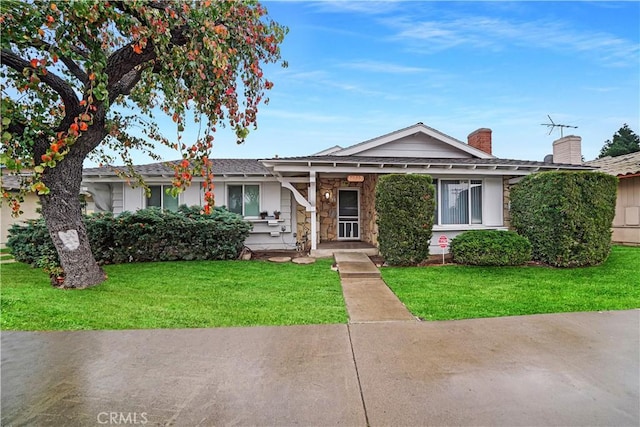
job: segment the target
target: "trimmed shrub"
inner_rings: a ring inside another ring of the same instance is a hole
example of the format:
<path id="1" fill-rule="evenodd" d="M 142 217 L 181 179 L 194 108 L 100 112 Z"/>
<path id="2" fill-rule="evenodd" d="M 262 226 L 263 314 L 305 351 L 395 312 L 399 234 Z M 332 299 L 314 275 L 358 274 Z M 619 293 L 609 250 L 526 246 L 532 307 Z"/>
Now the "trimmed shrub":
<path id="1" fill-rule="evenodd" d="M 377 214 L 378 240 L 380 251 L 388 264 L 401 266 L 416 265 L 428 258 L 434 218 L 435 202 L 434 197 L 435 191 L 431 176 L 410 174 L 392 174 L 380 177 L 376 189 L 376 199 L 375 206 Z"/>
<path id="2" fill-rule="evenodd" d="M 512 231 L 490 230 L 472 230 L 460 234 L 451 241 L 450 249 L 454 262 L 461 264 L 487 266 L 510 266 L 523 265 L 531 260 L 531 243 L 525 238 Z"/>
<path id="3" fill-rule="evenodd" d="M 200 213 L 200 208 L 181 206 L 177 212 L 163 211 L 158 208 L 149 208 L 132 213 L 125 212 L 118 216 L 108 213 L 98 213 L 84 218 L 91 247 L 97 261 L 102 264 L 113 264 L 129 262 L 236 259 L 243 247 L 252 225 L 241 217 L 222 208 L 214 208 L 210 214 Z M 43 219 L 28 222 L 27 226 L 15 226 L 10 229 L 8 244 L 16 260 L 38 266 L 46 256 L 48 265 L 58 261 L 56 252 Z"/>
<path id="4" fill-rule="evenodd" d="M 39 260 L 46 258 L 49 262 L 59 265 L 56 249 L 51 239 L 43 218 L 26 221 L 24 226 L 17 223 L 13 224 L 8 231 L 8 235 L 7 246 L 10 250 L 16 261 L 26 263 L 34 267 L 38 266 Z"/>
<path id="5" fill-rule="evenodd" d="M 532 255 L 533 259 L 558 267 L 575 267 L 596 265 L 606 261 L 611 249 L 611 227 L 615 212 L 617 178 L 600 172 L 545 172 L 527 176 L 511 190 L 511 205 L 512 225 L 518 233 L 528 238 L 532 246 Z"/>

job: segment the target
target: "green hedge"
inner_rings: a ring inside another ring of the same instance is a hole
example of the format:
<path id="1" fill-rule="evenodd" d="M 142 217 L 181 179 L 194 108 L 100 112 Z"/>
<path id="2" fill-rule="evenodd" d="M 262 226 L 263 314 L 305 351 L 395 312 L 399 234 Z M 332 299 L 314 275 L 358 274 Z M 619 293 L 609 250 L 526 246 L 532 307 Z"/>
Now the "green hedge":
<path id="1" fill-rule="evenodd" d="M 118 216 L 108 213 L 98 213 L 84 218 L 91 247 L 97 261 L 101 264 L 114 264 L 128 262 L 237 259 L 252 226 L 240 216 L 221 208 L 214 209 L 211 214 L 200 213 L 200 208 L 181 206 L 177 212 L 164 211 L 157 208 L 150 208 L 133 212 L 125 212 Z M 9 232 L 8 246 L 17 261 L 28 263 L 35 266 L 41 265 L 44 257 L 50 265 L 59 261 L 50 259 L 56 252 L 43 219 L 29 221 L 27 226 L 13 225 Z"/>
<path id="2" fill-rule="evenodd" d="M 523 265 L 531 260 L 531 245 L 527 239 L 512 231 L 490 230 L 472 230 L 460 234 L 451 241 L 450 249 L 454 262 L 461 264 L 489 266 L 510 266 Z"/>
<path id="3" fill-rule="evenodd" d="M 434 198 L 435 190 L 430 175 L 396 174 L 381 176 L 376 187 L 376 201 L 375 206 L 377 214 L 378 240 L 380 251 L 386 262 L 391 265 L 417 265 L 428 257 L 434 219 L 435 202 Z"/>
<path id="4" fill-rule="evenodd" d="M 617 178 L 600 172 L 545 172 L 527 176 L 511 190 L 511 207 L 512 225 L 518 233 L 528 238 L 532 245 L 532 255 L 534 259 L 550 265 L 561 267 L 574 267 L 596 265 L 605 261 L 610 253 L 611 245 L 611 227 L 615 211 Z"/>

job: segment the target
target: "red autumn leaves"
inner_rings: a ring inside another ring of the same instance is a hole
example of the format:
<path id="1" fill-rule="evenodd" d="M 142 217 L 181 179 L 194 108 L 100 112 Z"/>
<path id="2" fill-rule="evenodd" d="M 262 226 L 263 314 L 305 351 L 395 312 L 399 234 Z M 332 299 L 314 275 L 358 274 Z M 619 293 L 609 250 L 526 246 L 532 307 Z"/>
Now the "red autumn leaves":
<path id="1" fill-rule="evenodd" d="M 211 212 L 211 208 L 215 205 L 214 194 L 213 192 L 214 188 L 213 179 L 214 177 L 211 171 L 212 161 L 205 155 L 201 157 L 195 157 L 198 147 L 193 146 L 189 158 L 185 158 L 178 163 L 173 165 L 174 171 L 174 178 L 172 182 L 173 187 L 181 190 L 185 189 L 191 185 L 193 178 L 192 173 L 199 173 L 203 179 L 202 186 L 204 193 L 204 204 L 203 211 L 207 214 Z M 190 159 L 194 161 L 193 165 Z"/>
<path id="2" fill-rule="evenodd" d="M 71 124 L 67 132 L 58 132 L 56 141 L 51 144 L 47 153 L 43 154 L 41 157 L 42 163 L 48 163 L 54 160 L 60 160 L 61 158 L 60 153 L 66 146 L 71 145 L 80 134 L 88 130 L 90 122 L 92 121 L 92 115 L 86 112 L 76 117 L 74 123 Z"/>

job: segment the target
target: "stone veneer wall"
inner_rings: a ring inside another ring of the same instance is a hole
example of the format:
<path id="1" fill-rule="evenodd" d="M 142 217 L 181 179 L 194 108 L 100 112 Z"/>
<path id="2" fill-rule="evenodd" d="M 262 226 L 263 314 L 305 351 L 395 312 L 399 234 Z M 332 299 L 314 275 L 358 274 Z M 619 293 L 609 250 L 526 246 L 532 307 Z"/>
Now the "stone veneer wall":
<path id="1" fill-rule="evenodd" d="M 365 180 L 363 183 L 363 193 L 366 197 L 362 196 L 361 207 L 361 218 L 362 240 L 373 245 L 377 246 L 378 238 L 378 228 L 376 222 L 377 217 L 375 207 L 375 192 L 378 179 L 378 174 L 370 174 L 365 176 Z"/>
<path id="2" fill-rule="evenodd" d="M 310 237 L 311 224 L 310 220 L 311 212 L 306 211 L 306 208 L 296 202 L 295 216 L 294 217 L 297 236 L 296 238 L 298 242 L 305 242 L 306 246 L 304 250 L 310 249 Z M 308 190 L 308 184 L 301 183 L 297 183 L 293 185 L 303 197 L 307 198 Z M 307 239 L 305 241 L 305 234 Z"/>
<path id="3" fill-rule="evenodd" d="M 377 175 L 373 174 L 366 174 L 363 182 L 359 183 L 350 183 L 344 178 L 319 178 L 317 188 L 317 204 L 319 219 L 319 236 L 320 242 L 337 240 L 337 195 L 340 188 L 360 188 L 360 224 L 361 240 L 368 243 L 375 245 L 377 244 L 377 230 L 375 210 L 375 189 L 377 182 Z M 331 194 L 331 200 L 326 200 L 323 196 L 328 190 Z"/>

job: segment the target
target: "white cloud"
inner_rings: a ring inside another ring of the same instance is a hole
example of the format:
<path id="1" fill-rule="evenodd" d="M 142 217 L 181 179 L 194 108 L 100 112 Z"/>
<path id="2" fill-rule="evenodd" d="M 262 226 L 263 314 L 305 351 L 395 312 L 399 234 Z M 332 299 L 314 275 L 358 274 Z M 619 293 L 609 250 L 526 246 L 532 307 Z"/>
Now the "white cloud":
<path id="1" fill-rule="evenodd" d="M 385 14 L 393 11 L 397 9 L 400 2 L 396 1 L 363 1 L 327 0 L 310 3 L 315 9 L 321 12 L 340 13 L 355 13 L 372 15 Z"/>
<path id="2" fill-rule="evenodd" d="M 637 42 L 629 40 L 601 31 L 587 32 L 574 29 L 567 22 L 547 20 L 539 20 L 528 22 L 518 22 L 495 18 L 477 16 L 437 21 L 416 21 L 403 17 L 386 21 L 398 32 L 391 39 L 407 42 L 410 50 L 431 53 L 459 46 L 497 50 L 510 46 L 546 49 L 563 52 L 579 52 L 607 66 L 627 66 L 636 64 L 640 48 Z"/>
<path id="3" fill-rule="evenodd" d="M 428 68 L 407 66 L 403 65 L 386 62 L 382 62 L 370 60 L 359 60 L 341 64 L 342 68 L 343 67 L 371 72 L 398 74 L 422 73 L 431 72 L 434 70 Z"/>

